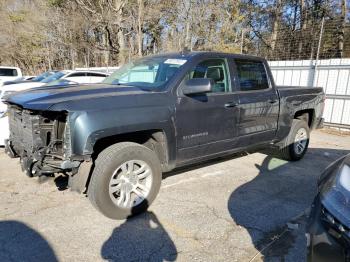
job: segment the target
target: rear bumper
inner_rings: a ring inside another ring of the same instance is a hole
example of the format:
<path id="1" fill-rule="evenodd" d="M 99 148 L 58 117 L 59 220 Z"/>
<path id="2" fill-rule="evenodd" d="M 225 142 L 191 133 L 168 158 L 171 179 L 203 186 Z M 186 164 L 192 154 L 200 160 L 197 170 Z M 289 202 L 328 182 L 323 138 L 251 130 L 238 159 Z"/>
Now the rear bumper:
<path id="1" fill-rule="evenodd" d="M 316 129 L 322 129 L 324 126 L 324 118 L 320 118 L 317 124 L 316 125 Z"/>
<path id="2" fill-rule="evenodd" d="M 322 209 L 319 197 L 316 197 L 314 202 L 313 207 L 311 212 L 306 235 L 307 241 L 308 256 L 307 262 L 326 262 L 330 261 L 335 262 L 349 262 L 348 244 L 342 239 L 336 237 L 335 231 L 330 228 L 326 227 L 321 218 L 322 216 L 321 209 Z"/>

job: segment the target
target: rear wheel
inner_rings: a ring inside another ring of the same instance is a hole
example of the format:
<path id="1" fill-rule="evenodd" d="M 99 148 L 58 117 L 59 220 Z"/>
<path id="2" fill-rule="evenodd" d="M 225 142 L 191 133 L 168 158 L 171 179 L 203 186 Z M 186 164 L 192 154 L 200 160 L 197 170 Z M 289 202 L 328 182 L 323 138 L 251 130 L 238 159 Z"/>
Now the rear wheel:
<path id="1" fill-rule="evenodd" d="M 279 152 L 280 157 L 287 160 L 294 161 L 300 160 L 304 156 L 307 151 L 309 143 L 310 133 L 308 124 L 304 120 L 294 119 L 292 123 L 291 129 L 289 134 L 283 141 L 283 145 Z"/>
<path id="2" fill-rule="evenodd" d="M 146 147 L 135 143 L 123 142 L 111 146 L 100 153 L 95 162 L 95 167 L 93 172 L 88 190 L 88 196 L 92 204 L 102 213 L 106 216 L 113 219 L 123 219 L 144 212 L 153 201 L 158 193 L 161 182 L 161 170 L 160 163 L 155 153 Z"/>

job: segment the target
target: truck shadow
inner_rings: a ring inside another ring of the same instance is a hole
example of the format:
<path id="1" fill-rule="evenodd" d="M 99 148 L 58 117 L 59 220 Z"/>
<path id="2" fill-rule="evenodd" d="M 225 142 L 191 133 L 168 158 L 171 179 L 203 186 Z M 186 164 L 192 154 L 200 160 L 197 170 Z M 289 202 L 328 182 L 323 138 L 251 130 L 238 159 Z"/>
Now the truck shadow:
<path id="1" fill-rule="evenodd" d="M 58 261 L 54 252 L 49 243 L 45 240 L 46 239 L 33 229 L 23 223 L 17 221 L 10 220 L 6 221 L 0 221 L 0 261 L 48 261 L 53 262 Z"/>
<path id="2" fill-rule="evenodd" d="M 245 156 L 249 155 L 248 154 L 247 152 L 238 152 L 240 153 L 227 154 L 229 155 L 218 157 L 218 158 L 206 160 L 202 162 L 193 164 L 186 165 L 182 167 L 178 167 L 171 171 L 163 173 L 162 178 L 164 180 L 170 177 L 174 176 L 187 172 L 195 170 L 199 168 L 207 167 L 212 165 L 226 161 L 232 160 L 238 158 Z"/>
<path id="3" fill-rule="evenodd" d="M 153 212 L 147 212 L 128 219 L 121 225 L 115 229 L 110 237 L 103 245 L 101 251 L 101 257 L 109 261 L 157 261 L 175 261 L 177 257 L 177 250 L 174 243 L 156 216 Z"/>
<path id="4" fill-rule="evenodd" d="M 278 159 L 271 156 L 267 156 L 261 165 L 255 165 L 260 172 L 254 179 L 249 182 L 238 187 L 231 195 L 228 202 L 228 209 L 234 222 L 247 230 L 256 249 L 264 261 L 305 261 L 306 257 L 306 244 L 304 234 L 304 226 L 307 218 L 306 211 L 311 205 L 314 197 L 317 193 L 317 180 L 322 171 L 333 161 L 350 152 L 346 150 L 324 149 L 310 148 L 304 158 L 297 162 L 289 162 Z M 292 223 L 287 227 L 288 222 Z"/>

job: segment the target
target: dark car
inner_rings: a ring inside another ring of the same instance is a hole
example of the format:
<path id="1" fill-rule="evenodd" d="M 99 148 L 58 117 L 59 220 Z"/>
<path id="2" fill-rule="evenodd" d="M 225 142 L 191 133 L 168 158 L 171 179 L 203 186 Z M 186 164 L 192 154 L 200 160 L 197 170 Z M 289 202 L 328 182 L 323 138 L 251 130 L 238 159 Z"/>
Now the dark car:
<path id="1" fill-rule="evenodd" d="M 350 261 L 350 154 L 329 165 L 321 176 L 318 184 L 319 192 L 314 201 L 307 230 L 308 257 L 308 261 L 323 262 L 346 262 Z"/>
<path id="2" fill-rule="evenodd" d="M 258 57 L 212 52 L 192 52 L 167 54 L 141 58 L 120 68 L 101 84 L 81 85 L 70 85 L 69 89 L 58 86 L 42 87 L 11 95 L 7 100 L 10 125 L 10 138 L 6 145 L 6 153 L 20 157 L 23 170 L 30 176 L 38 176 L 62 173 L 69 177 L 69 187 L 74 190 L 87 193 L 93 205 L 106 216 L 119 219 L 144 211 L 154 200 L 160 188 L 162 174 L 175 168 L 242 151 L 274 147 L 283 158 L 295 161 L 301 159 L 307 151 L 311 130 L 321 126 L 325 96 L 322 88 L 292 87 L 276 87 L 267 60 Z"/>

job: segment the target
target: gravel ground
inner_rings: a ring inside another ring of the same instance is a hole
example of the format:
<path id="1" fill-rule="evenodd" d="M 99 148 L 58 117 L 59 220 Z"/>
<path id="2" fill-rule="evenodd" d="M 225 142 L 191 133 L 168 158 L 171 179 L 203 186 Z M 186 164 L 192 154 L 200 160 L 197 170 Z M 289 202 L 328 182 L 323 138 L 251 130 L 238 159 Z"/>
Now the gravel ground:
<path id="1" fill-rule="evenodd" d="M 310 148 L 304 159 L 298 162 L 287 162 L 259 153 L 238 157 L 227 158 L 180 170 L 165 175 L 160 193 L 148 212 L 132 219 L 121 221 L 115 221 L 105 218 L 92 207 L 87 198 L 59 187 L 51 180 L 40 184 L 37 179 L 30 179 L 22 173 L 17 159 L 9 159 L 0 148 L 0 261 L 99 261 L 103 260 L 116 261 L 235 261 L 305 261 L 305 248 L 304 227 L 308 210 L 316 192 L 316 182 L 321 171 L 334 160 L 350 151 L 350 137 L 316 131 L 312 133 Z"/>

